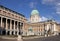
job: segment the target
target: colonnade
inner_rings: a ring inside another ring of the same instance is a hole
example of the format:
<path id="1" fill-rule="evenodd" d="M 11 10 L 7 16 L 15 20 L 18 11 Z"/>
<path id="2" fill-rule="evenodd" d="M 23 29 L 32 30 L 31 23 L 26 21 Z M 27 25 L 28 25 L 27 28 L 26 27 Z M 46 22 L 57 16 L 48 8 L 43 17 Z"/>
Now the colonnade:
<path id="1" fill-rule="evenodd" d="M 3 17 L 0 17 L 0 34 L 3 35 L 20 35 L 21 34 L 21 30 L 23 26 L 23 22 L 18 21 L 11 19 Z"/>

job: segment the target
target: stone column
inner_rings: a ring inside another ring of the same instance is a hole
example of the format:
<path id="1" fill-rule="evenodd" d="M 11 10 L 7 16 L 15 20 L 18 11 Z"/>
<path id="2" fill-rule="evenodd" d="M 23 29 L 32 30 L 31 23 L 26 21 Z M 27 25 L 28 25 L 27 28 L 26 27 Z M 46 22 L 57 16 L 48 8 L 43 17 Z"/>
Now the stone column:
<path id="1" fill-rule="evenodd" d="M 14 22 L 14 36 L 15 34 L 15 20 Z"/>
<path id="2" fill-rule="evenodd" d="M 56 31 L 56 24 L 54 24 L 54 31 Z"/>
<path id="3" fill-rule="evenodd" d="M 7 34 L 7 17 L 6 19 L 6 36 Z"/>
<path id="4" fill-rule="evenodd" d="M 1 29 L 2 27 L 2 20 L 3 18 L 1 16 Z M 2 34 L 2 29 L 1 31 L 1 36 Z"/>
<path id="5" fill-rule="evenodd" d="M 12 33 L 11 34 L 12 27 L 12 20 L 10 20 L 10 36 Z"/>
<path id="6" fill-rule="evenodd" d="M 55 35 L 59 34 L 57 33 L 56 24 L 54 24 L 54 35 Z"/>
<path id="7" fill-rule="evenodd" d="M 21 28 L 21 21 L 20 24 L 19 23 L 20 26 L 20 30 Z"/>
<path id="8" fill-rule="evenodd" d="M 23 25 L 24 24 L 20 22 L 20 33 L 22 34 Z"/>
<path id="9" fill-rule="evenodd" d="M 49 24 L 47 24 L 46 33 L 45 37 L 47 37 L 48 36 Z"/>
<path id="10" fill-rule="evenodd" d="M 18 32 L 19 32 L 18 23 L 17 21 L 17 35 L 19 35 Z"/>
<path id="11" fill-rule="evenodd" d="M 20 35 L 21 33 L 21 22 L 19 22 L 19 26 L 20 24 L 19 29 Z"/>
<path id="12" fill-rule="evenodd" d="M 23 41 L 21 34 L 20 36 L 19 34 L 17 40 L 19 41 Z M 21 24 L 22 23 L 18 24 L 21 25 Z M 20 25 L 20 27 L 21 27 L 21 26 Z M 20 30 L 21 30 L 21 29 L 20 28 Z"/>
<path id="13" fill-rule="evenodd" d="M 46 29 L 48 32 L 49 28 L 49 24 L 47 24 L 47 27 Z"/>
<path id="14" fill-rule="evenodd" d="M 54 25 L 52 23 L 52 34 L 54 31 Z"/>
<path id="15" fill-rule="evenodd" d="M 2 26 L 2 20 L 3 18 L 1 16 L 1 28 Z"/>
<path id="16" fill-rule="evenodd" d="M 6 30 L 7 28 L 7 17 L 6 19 Z"/>
<path id="17" fill-rule="evenodd" d="M 23 23 L 22 31 L 22 35 L 23 35 L 24 27 L 24 21 Z M 34 32 L 33 31 L 33 33 L 34 33 Z"/>

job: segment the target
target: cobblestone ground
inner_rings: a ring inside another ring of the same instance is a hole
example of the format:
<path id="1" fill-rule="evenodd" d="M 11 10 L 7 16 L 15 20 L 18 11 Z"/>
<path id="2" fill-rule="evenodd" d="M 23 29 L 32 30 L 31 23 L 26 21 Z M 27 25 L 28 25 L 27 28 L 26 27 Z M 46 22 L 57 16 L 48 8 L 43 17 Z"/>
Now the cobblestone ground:
<path id="1" fill-rule="evenodd" d="M 23 39 L 23 41 L 60 41 L 60 36 L 53 36 L 51 37 L 40 38 L 30 39 Z M 15 39 L 0 39 L 0 41 L 18 41 Z"/>
<path id="2" fill-rule="evenodd" d="M 60 41 L 60 36 L 54 36 L 50 37 L 47 37 L 43 38 L 31 39 L 23 40 L 26 41 Z"/>
<path id="3" fill-rule="evenodd" d="M 16 39 L 12 40 L 14 39 L 0 39 L 0 41 L 18 41 Z"/>

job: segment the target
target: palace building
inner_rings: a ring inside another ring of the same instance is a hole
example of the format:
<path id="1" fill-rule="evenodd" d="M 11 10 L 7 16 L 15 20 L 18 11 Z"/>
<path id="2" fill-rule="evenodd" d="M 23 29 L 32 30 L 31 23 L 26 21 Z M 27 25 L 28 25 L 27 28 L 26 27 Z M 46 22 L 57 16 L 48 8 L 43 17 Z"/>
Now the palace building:
<path id="1" fill-rule="evenodd" d="M 1 5 L 0 6 L 0 35 L 21 35 L 22 33 L 23 36 L 36 35 L 44 36 L 47 35 L 59 35 L 60 33 L 60 24 L 59 24 L 54 20 L 52 20 L 40 21 L 39 11 L 37 10 L 32 10 L 29 21 L 29 23 L 25 16 L 20 13 L 17 12 L 5 7 Z"/>
<path id="2" fill-rule="evenodd" d="M 1 5 L 0 6 L 0 34 L 5 35 L 20 35 L 21 30 L 24 26 L 24 24 L 26 21 L 26 20 L 25 16 L 19 13 L 12 10 Z"/>
<path id="3" fill-rule="evenodd" d="M 60 29 L 60 24 L 58 24 L 55 20 L 49 19 L 51 20 L 41 21 L 40 18 L 38 10 L 32 10 L 30 17 L 30 22 L 28 22 L 26 23 L 24 29 L 25 27 L 24 31 L 25 30 L 23 33 L 25 33 L 23 34 L 28 36 L 29 35 L 39 35 L 43 36 L 48 35 L 58 35 L 60 32 L 58 29 Z"/>

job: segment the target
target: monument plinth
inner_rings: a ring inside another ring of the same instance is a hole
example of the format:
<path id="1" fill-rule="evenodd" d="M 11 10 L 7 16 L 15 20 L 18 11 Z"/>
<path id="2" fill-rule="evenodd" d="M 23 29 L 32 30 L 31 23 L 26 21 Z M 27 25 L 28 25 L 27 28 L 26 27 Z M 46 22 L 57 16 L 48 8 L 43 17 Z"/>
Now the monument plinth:
<path id="1" fill-rule="evenodd" d="M 19 41 L 23 41 L 21 34 L 20 36 L 19 34 L 17 40 Z"/>

